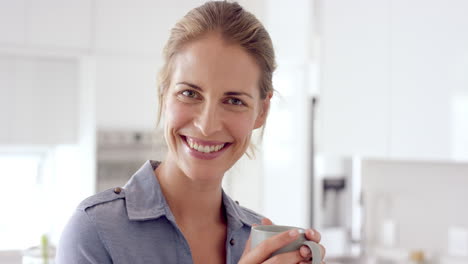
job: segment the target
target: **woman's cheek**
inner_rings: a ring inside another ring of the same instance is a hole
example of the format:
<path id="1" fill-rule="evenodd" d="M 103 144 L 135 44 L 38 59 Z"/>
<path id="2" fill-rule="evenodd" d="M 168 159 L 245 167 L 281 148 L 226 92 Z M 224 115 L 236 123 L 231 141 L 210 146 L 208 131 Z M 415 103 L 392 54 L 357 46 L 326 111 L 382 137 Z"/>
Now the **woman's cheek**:
<path id="1" fill-rule="evenodd" d="M 170 101 L 166 108 L 168 114 L 166 118 L 168 125 L 172 128 L 170 129 L 175 129 L 177 130 L 185 123 L 190 120 L 190 117 L 193 112 L 193 108 L 192 110 L 188 105 L 178 102 Z"/>
<path id="2" fill-rule="evenodd" d="M 241 115 L 231 119 L 230 122 L 228 122 L 230 129 L 229 129 L 233 135 L 237 140 L 241 140 L 243 141 L 248 140 L 250 139 L 250 135 L 253 129 L 254 125 L 254 119 L 249 116 L 245 116 Z"/>

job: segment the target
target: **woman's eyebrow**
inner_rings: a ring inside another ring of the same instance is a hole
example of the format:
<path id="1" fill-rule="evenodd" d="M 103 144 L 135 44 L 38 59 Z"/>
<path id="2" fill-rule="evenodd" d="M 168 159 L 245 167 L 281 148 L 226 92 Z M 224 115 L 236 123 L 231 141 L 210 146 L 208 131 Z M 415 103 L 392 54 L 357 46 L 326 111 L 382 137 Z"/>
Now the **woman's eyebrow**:
<path id="1" fill-rule="evenodd" d="M 185 85 L 190 86 L 190 87 L 200 91 L 202 91 L 204 90 L 200 87 L 194 84 L 193 84 L 186 82 L 179 82 L 177 83 L 176 84 L 176 85 L 180 85 L 181 84 Z"/>
<path id="2" fill-rule="evenodd" d="M 233 96 L 237 96 L 244 95 L 252 99 L 254 98 L 249 94 L 244 92 L 226 92 L 225 95 Z"/>

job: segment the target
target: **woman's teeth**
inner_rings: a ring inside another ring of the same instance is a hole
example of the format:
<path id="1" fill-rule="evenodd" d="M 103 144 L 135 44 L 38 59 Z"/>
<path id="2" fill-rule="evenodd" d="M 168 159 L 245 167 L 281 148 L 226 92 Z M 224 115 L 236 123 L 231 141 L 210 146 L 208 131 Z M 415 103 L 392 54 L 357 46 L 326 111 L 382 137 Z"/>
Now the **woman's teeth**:
<path id="1" fill-rule="evenodd" d="M 205 145 L 205 146 L 194 142 L 189 138 L 187 138 L 187 142 L 190 147 L 191 148 L 196 150 L 200 152 L 209 153 L 213 152 L 218 151 L 222 148 L 223 148 L 225 144 L 215 145 L 211 145 L 209 146 Z"/>

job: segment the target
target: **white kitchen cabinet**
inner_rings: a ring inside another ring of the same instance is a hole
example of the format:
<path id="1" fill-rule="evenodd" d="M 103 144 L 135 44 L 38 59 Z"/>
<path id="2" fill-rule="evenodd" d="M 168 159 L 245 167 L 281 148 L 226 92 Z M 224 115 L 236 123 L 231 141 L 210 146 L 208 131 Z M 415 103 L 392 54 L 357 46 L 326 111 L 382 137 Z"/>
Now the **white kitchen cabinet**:
<path id="1" fill-rule="evenodd" d="M 26 19 L 25 14 L 25 0 L 17 0 L 13 1 L 9 0 L 0 0 L 0 44 L 24 44 L 25 40 Z"/>
<path id="2" fill-rule="evenodd" d="M 27 0 L 17 0 L 13 1 L 5 0 L 0 0 L 0 45 L 6 46 L 19 47 L 55 49 L 60 49 L 67 48 L 88 50 L 91 46 L 92 22 L 92 4 L 91 0 L 82 0 L 78 1 L 70 0 L 43 0 L 39 1 Z"/>
<path id="3" fill-rule="evenodd" d="M 92 13 L 92 0 L 82 0 L 78 1 L 70 0 L 42 0 L 40 1 L 29 1 L 26 9 L 28 21 L 26 32 L 29 44 L 37 46 L 44 46 L 54 48 L 90 49 L 91 45 Z"/>
<path id="4" fill-rule="evenodd" d="M 0 56 L 0 114 L 0 121 L 2 128 L 0 132 L 0 145 L 43 145 L 66 144 L 77 142 L 78 114 L 78 76 L 77 61 L 70 59 L 52 59 L 4 56 Z"/>
<path id="5" fill-rule="evenodd" d="M 322 25 L 320 31 L 322 35 L 321 56 L 321 83 L 320 100 L 318 106 L 318 120 L 317 151 L 337 155 L 365 155 L 378 156 L 387 155 L 388 149 L 390 107 L 388 98 L 390 93 L 389 78 L 389 20 L 387 0 L 357 1 L 333 0 L 331 1 L 322 1 Z"/>
<path id="6" fill-rule="evenodd" d="M 153 55 L 160 56 L 163 46 L 168 38 L 170 29 L 177 21 L 181 17 L 192 8 L 204 2 L 200 0 L 192 1 L 187 0 L 171 1 L 165 1 L 141 0 L 137 1 L 119 0 L 101 0 L 96 2 L 96 50 L 100 53 L 115 53 L 126 54 Z"/>
<path id="7" fill-rule="evenodd" d="M 411 1 L 397 0 L 392 0 L 391 10 L 392 16 L 391 37 L 391 66 L 392 106 L 390 152 L 392 157 L 404 158 L 447 159 L 453 157 L 452 152 L 452 138 L 453 129 L 457 127 L 453 122 L 452 107 L 457 97 L 464 94 L 468 96 L 468 78 L 459 78 L 465 74 L 468 67 L 468 34 L 468 19 L 466 15 L 468 8 L 468 3 L 464 1 L 433 1 L 415 0 Z M 462 65 L 466 71 L 462 74 L 458 70 Z"/>
<path id="8" fill-rule="evenodd" d="M 131 58 L 101 56 L 96 59 L 96 119 L 98 129 L 109 129 L 154 130 L 157 113 L 157 93 L 156 78 L 159 65 L 153 60 L 149 59 L 147 60 Z"/>
<path id="9" fill-rule="evenodd" d="M 468 31 L 468 3 L 464 1 L 418 0 L 411 1 L 397 0 L 365 0 L 354 2 L 333 0 L 323 2 L 322 34 L 323 38 L 322 80 L 321 103 L 319 107 L 320 128 L 319 151 L 334 155 L 356 155 L 378 157 L 443 160 L 461 157 L 463 153 L 453 154 L 460 144 L 465 144 L 467 136 L 454 138 L 455 130 L 460 128 L 459 120 L 460 112 L 467 108 L 457 106 L 468 96 L 468 79 L 465 72 L 468 67 L 468 35 L 463 33 Z"/>

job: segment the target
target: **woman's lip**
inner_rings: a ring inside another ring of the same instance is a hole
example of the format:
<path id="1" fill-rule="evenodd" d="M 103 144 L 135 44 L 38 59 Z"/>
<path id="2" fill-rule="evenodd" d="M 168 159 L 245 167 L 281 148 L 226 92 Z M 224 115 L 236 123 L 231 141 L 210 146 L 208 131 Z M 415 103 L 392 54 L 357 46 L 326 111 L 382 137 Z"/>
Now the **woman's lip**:
<path id="1" fill-rule="evenodd" d="M 229 142 L 213 141 L 208 141 L 183 135 L 180 135 L 186 139 L 184 140 L 190 139 L 191 141 L 200 145 L 209 146 L 214 145 L 229 144 Z"/>

